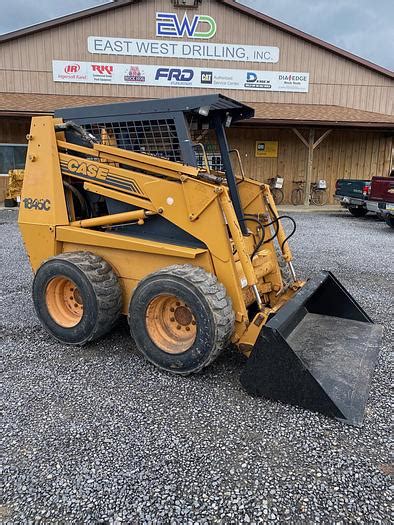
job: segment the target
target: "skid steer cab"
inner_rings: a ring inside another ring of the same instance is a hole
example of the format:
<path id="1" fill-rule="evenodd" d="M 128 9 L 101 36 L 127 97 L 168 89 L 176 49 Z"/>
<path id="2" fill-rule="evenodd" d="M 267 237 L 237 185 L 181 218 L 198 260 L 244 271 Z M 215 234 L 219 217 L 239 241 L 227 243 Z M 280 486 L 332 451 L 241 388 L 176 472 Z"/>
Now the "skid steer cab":
<path id="1" fill-rule="evenodd" d="M 228 145 L 225 128 L 254 115 L 253 109 L 221 95 L 210 95 L 57 110 L 55 117 L 33 117 L 19 215 L 19 225 L 34 273 L 33 298 L 38 318 L 48 333 L 62 343 L 80 345 L 95 340 L 111 330 L 121 314 L 128 316 L 131 333 L 140 352 L 158 368 L 181 376 L 196 373 L 208 365 L 232 342 L 248 359 L 240 381 L 249 393 L 305 407 L 356 425 L 361 424 L 382 332 L 330 272 L 322 272 L 305 283 L 296 278 L 288 241 L 296 227 L 291 217 L 279 217 L 269 187 L 253 179 L 253 174 L 245 174 L 239 152 Z M 281 224 L 287 220 L 287 234 Z"/>

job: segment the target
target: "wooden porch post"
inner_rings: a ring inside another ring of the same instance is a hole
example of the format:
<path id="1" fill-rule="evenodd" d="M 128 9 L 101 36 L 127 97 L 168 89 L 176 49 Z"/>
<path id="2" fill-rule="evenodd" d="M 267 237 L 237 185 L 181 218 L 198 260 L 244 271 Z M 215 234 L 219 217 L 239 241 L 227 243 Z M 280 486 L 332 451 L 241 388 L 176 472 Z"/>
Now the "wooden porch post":
<path id="1" fill-rule="evenodd" d="M 308 158 L 307 165 L 305 182 L 304 201 L 304 206 L 309 206 L 310 202 L 310 189 L 312 178 L 313 163 L 314 143 L 315 132 L 314 128 L 309 128 L 308 147 Z"/>
<path id="2" fill-rule="evenodd" d="M 313 156 L 315 148 L 330 134 L 332 130 L 330 129 L 326 130 L 315 142 L 315 129 L 310 127 L 309 132 L 308 140 L 307 141 L 297 128 L 292 128 L 292 130 L 295 134 L 301 141 L 308 150 L 308 159 L 306 169 L 305 185 L 304 198 L 304 205 L 309 207 L 310 201 L 310 188 L 312 180 L 313 164 Z"/>

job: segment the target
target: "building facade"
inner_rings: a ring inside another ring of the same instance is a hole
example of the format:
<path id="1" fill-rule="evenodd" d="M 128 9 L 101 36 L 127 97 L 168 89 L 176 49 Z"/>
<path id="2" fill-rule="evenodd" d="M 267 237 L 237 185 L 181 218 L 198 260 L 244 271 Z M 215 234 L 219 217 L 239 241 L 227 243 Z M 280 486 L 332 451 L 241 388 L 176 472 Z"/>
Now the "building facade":
<path id="1" fill-rule="evenodd" d="M 164 98 L 218 92 L 246 103 L 255 109 L 255 117 L 228 131 L 230 146 L 238 149 L 247 175 L 262 181 L 278 176 L 284 179 L 285 201 L 289 200 L 295 178 L 309 181 L 326 180 L 331 199 L 337 178 L 369 179 L 375 175 L 386 175 L 392 170 L 394 117 L 393 113 L 394 87 L 392 72 L 353 55 L 230 0 L 121 0 L 4 35 L 0 37 L 0 172 L 4 174 L 10 169 L 22 165 L 31 115 L 48 114 L 59 108 L 141 99 Z M 208 152 L 215 156 L 207 134 L 202 140 Z"/>

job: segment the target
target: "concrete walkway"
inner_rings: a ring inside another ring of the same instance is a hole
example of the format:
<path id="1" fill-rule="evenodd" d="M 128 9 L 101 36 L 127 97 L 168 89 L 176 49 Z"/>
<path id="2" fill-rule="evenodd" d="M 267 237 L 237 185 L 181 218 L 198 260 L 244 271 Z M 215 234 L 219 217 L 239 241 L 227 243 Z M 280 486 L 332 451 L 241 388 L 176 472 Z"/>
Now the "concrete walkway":
<path id="1" fill-rule="evenodd" d="M 299 212 L 310 213 L 337 213 L 346 212 L 346 209 L 336 204 L 332 205 L 318 206 L 313 205 L 307 206 L 301 205 L 297 206 L 284 204 L 278 206 L 278 211 L 281 213 L 295 213 Z"/>

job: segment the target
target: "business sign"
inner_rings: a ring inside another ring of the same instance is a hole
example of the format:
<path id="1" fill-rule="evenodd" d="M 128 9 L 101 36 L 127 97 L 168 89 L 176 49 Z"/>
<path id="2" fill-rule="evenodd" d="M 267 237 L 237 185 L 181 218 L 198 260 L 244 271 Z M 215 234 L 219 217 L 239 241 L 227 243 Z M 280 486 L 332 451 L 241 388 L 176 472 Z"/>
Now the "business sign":
<path id="1" fill-rule="evenodd" d="M 265 71 L 230 69 L 208 68 L 200 68 L 192 66 L 169 66 L 108 63 L 65 61 L 53 60 L 53 81 L 58 82 L 74 82 L 78 83 L 132 85 L 171 87 L 186 87 L 220 89 L 291 92 L 308 92 L 309 80 L 309 73 Z"/>
<path id="2" fill-rule="evenodd" d="M 175 37 L 179 38 L 186 37 L 200 39 L 211 39 L 216 33 L 216 22 L 212 17 L 205 15 L 194 15 L 191 21 L 189 19 L 186 13 L 185 13 L 181 21 L 176 13 L 156 12 L 156 36 Z"/>
<path id="3" fill-rule="evenodd" d="M 200 42 L 182 42 L 163 40 L 135 39 L 116 37 L 88 36 L 88 51 L 93 54 L 100 54 L 149 57 L 209 60 L 235 61 L 265 63 L 277 63 L 279 60 L 279 48 L 270 46 L 260 46 L 236 44 L 231 44 Z"/>
<path id="4" fill-rule="evenodd" d="M 256 157 L 269 158 L 274 158 L 278 157 L 278 141 L 256 141 L 256 146 L 255 155 Z"/>

